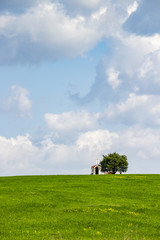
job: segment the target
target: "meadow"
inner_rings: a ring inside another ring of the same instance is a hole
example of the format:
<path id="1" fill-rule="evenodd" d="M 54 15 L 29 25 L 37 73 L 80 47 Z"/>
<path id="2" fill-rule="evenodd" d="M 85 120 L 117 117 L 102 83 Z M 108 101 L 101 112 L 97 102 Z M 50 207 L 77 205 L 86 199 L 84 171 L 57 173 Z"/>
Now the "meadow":
<path id="1" fill-rule="evenodd" d="M 95 175 L 41 176 L 2 177 L 0 177 L 0 240 L 45 240 L 62 239 L 81 240 L 89 239 L 124 240 L 153 240 L 160 239 L 160 175 L 116 175 Z"/>

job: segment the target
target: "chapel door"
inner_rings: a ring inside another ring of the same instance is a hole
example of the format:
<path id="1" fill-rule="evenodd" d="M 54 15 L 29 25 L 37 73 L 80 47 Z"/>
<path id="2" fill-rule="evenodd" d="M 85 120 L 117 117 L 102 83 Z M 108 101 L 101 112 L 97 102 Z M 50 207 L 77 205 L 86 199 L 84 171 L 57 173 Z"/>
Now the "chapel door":
<path id="1" fill-rule="evenodd" d="M 96 175 L 99 174 L 99 170 L 97 166 L 95 169 L 95 173 Z"/>

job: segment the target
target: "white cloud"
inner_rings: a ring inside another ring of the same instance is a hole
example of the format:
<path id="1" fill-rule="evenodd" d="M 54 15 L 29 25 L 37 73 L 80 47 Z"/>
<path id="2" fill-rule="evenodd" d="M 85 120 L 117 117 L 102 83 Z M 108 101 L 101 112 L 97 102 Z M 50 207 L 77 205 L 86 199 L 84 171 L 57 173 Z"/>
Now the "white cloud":
<path id="1" fill-rule="evenodd" d="M 80 135 L 77 141 L 78 148 L 81 149 L 86 149 L 86 148 L 93 152 L 98 152 L 100 156 L 100 153 L 103 154 L 103 151 L 106 151 L 110 149 L 112 145 L 114 139 L 115 139 L 119 137 L 118 134 L 114 133 L 110 133 L 108 130 L 104 130 L 100 129 L 99 130 L 91 131 L 89 131 L 85 133 Z"/>
<path id="2" fill-rule="evenodd" d="M 118 88 L 121 83 L 121 79 L 120 81 L 119 76 L 120 72 L 117 71 L 113 68 L 108 68 L 106 74 L 107 72 L 107 80 L 108 82 L 111 86 L 113 90 L 117 88 Z"/>
<path id="3" fill-rule="evenodd" d="M 30 1 L 28 4 L 20 4 L 26 6 L 22 11 L 14 13 L 14 8 L 12 4 L 8 3 L 3 7 L 8 7 L 9 10 L 13 8 L 13 11 L 5 13 L 3 11 L 0 15 L 0 40 L 1 50 L 0 64 L 21 63 L 38 63 L 44 60 L 54 60 L 61 57 L 74 57 L 78 55 L 82 55 L 95 46 L 98 42 L 106 37 L 112 37 L 114 38 L 120 36 L 122 25 L 129 16 L 128 11 L 134 11 L 136 4 L 135 0 L 127 1 L 118 1 L 110 2 L 109 0 L 105 1 L 93 0 L 89 1 L 71 0 L 68 1 L 64 0 L 60 1 L 44 0 L 34 1 L 33 6 Z M 87 9 L 89 10 L 86 14 L 86 11 L 80 11 L 83 9 Z M 15 6 L 20 6 L 18 0 Z M 72 11 L 76 6 L 76 12 Z"/>
<path id="4" fill-rule="evenodd" d="M 37 151 L 36 147 L 33 146 L 31 141 L 29 139 L 29 135 L 25 135 L 27 136 L 17 136 L 16 138 L 12 138 L 8 139 L 4 137 L 1 136 L 0 139 L 0 153 L 1 163 L 0 161 L 1 168 L 0 166 L 1 169 L 7 171 L 5 170 L 10 169 L 10 171 L 16 171 L 17 168 L 23 172 L 24 170 L 29 168 L 29 164 L 31 168 L 32 167 L 32 163 L 33 157 L 37 155 Z"/>
<path id="5" fill-rule="evenodd" d="M 141 36 L 131 35 L 123 31 L 121 31 L 121 33 L 116 38 L 116 43 L 114 47 L 117 49 L 111 57 L 109 63 L 106 64 L 107 66 L 115 68 L 116 70 L 120 72 L 121 76 L 128 78 L 126 81 L 139 81 L 137 78 L 137 72 L 146 60 L 147 56 L 151 54 L 152 56 L 154 52 L 156 53 L 160 48 L 160 35 L 156 34 L 157 35 L 147 37 Z M 153 61 L 153 56 L 152 59 Z"/>
<path id="6" fill-rule="evenodd" d="M 12 112 L 20 115 L 21 116 L 27 116 L 31 117 L 32 102 L 28 97 L 29 92 L 28 91 L 26 88 L 23 88 L 19 86 L 13 86 L 11 87 L 12 95 L 3 101 L 3 106 L 2 106 L 4 111 L 7 112 Z"/>
<path id="7" fill-rule="evenodd" d="M 65 10 L 63 4 L 49 1 L 44 1 L 31 8 L 27 9 L 27 11 L 19 15 L 9 13 L 0 15 L 0 20 L 1 52 L 0 64 L 5 64 L 15 62 L 32 62 L 34 63 L 42 61 L 44 59 L 51 59 L 53 60 L 62 56 L 73 57 L 78 55 L 82 55 L 88 50 L 92 48 L 104 35 L 104 31 L 101 26 L 105 24 L 105 12 L 101 10 L 96 10 L 96 19 L 92 13 L 88 16 L 83 15 L 69 16 Z"/>
<path id="8" fill-rule="evenodd" d="M 143 63 L 142 66 L 141 65 L 138 71 L 138 76 L 139 78 L 143 78 L 146 77 L 147 73 L 149 73 L 153 68 L 153 62 L 149 59 L 151 58 L 146 58 Z"/>
<path id="9" fill-rule="evenodd" d="M 141 84 L 146 85 L 148 89 L 152 89 L 153 92 L 153 89 L 156 93 L 158 87 L 159 90 L 160 84 L 160 71 L 159 67 L 160 61 L 160 50 L 156 50 L 156 51 L 150 53 L 145 56 L 142 63 L 139 68 L 137 72 L 137 75 L 139 79 Z"/>
<path id="10" fill-rule="evenodd" d="M 132 169 L 132 173 L 136 172 L 139 173 L 159 173 L 160 161 L 159 162 L 160 157 L 159 142 L 160 144 L 159 130 L 155 129 L 155 130 L 147 128 L 147 129 L 142 128 L 138 127 L 132 127 L 127 130 L 123 131 L 121 138 L 121 140 L 119 143 L 119 148 L 124 150 L 122 151 L 126 152 L 126 154 L 130 160 L 130 169 Z"/>
<path id="11" fill-rule="evenodd" d="M 121 30 L 118 35 L 115 35 L 114 43 L 112 47 L 114 50 L 108 57 L 107 53 L 102 59 L 97 70 L 97 75 L 89 93 L 85 96 L 81 98 L 75 97 L 80 103 L 87 103 L 92 100 L 98 99 L 100 102 L 100 104 L 105 104 L 116 103 L 123 100 L 123 101 L 127 98 L 130 93 L 137 92 L 138 88 L 138 95 L 150 95 L 159 94 L 160 81 L 159 74 L 159 66 L 160 60 L 159 56 L 160 46 L 160 35 L 157 34 L 153 36 L 146 37 L 142 36 L 130 35 Z"/>
<path id="12" fill-rule="evenodd" d="M 41 141 L 41 146 L 37 147 L 33 144 L 31 140 L 29 135 L 24 136 L 19 136 L 16 138 L 12 138 L 8 139 L 4 137 L 0 137 L 0 159 L 1 157 L 0 166 L 0 175 L 12 175 L 35 174 L 62 174 L 66 173 L 75 174 L 82 173 L 82 174 L 86 173 L 90 174 L 90 167 L 94 162 L 99 155 L 94 152 L 92 152 L 88 149 L 80 150 L 76 143 L 71 146 L 63 144 L 54 144 L 50 138 L 47 138 Z"/>
<path id="13" fill-rule="evenodd" d="M 98 113 L 90 113 L 86 111 L 82 110 L 83 111 L 72 112 L 74 111 L 66 112 L 65 112 L 61 114 L 53 114 L 51 113 L 45 114 L 45 119 L 48 126 L 52 131 L 62 132 L 64 134 L 65 132 L 78 131 L 82 131 L 92 129 L 94 129 L 99 126 L 98 121 L 101 115 Z"/>
<path id="14" fill-rule="evenodd" d="M 116 152 L 127 155 L 129 163 L 129 168 L 128 173 L 159 173 L 160 161 L 160 152 L 159 148 L 160 142 L 160 133 L 158 130 L 146 129 L 139 127 L 133 127 L 128 129 L 122 130 L 115 133 L 101 129 L 95 131 L 91 131 L 81 134 L 72 145 L 62 144 L 55 144 L 49 137 L 41 141 L 41 145 L 38 147 L 34 145 L 29 135 L 23 136 L 18 136 L 15 138 L 10 138 L 0 137 L 0 175 L 13 175 L 36 174 L 90 174 L 90 166 L 95 163 L 97 158 L 100 160 L 102 159 L 102 154 L 107 154 L 111 152 Z"/>
<path id="15" fill-rule="evenodd" d="M 129 95 L 128 99 L 126 99 L 126 101 L 118 103 L 114 105 L 110 105 L 106 110 L 106 117 L 109 121 L 113 122 L 117 122 L 129 125 L 141 125 L 146 126 L 144 125 L 153 126 L 160 125 L 160 96 L 152 95 L 137 95 L 133 93 Z"/>
<path id="16" fill-rule="evenodd" d="M 80 110 L 76 112 L 71 111 L 69 112 L 64 112 L 61 114 L 55 114 L 49 113 L 44 116 L 48 129 L 48 133 L 47 138 L 50 137 L 55 144 L 65 144 L 70 145 L 70 146 L 74 144 L 78 137 L 78 136 L 87 131 L 93 130 L 99 128 L 101 119 L 101 114 L 99 113 L 91 113 L 85 110 Z"/>
<path id="17" fill-rule="evenodd" d="M 137 5 L 139 1 L 120 0 L 116 1 L 101 1 L 97 0 L 89 1 L 72 0 L 66 1 L 51 1 L 40 1 L 33 6 L 30 0 L 30 5 L 21 13 L 1 13 L 0 20 L 0 49 L 1 53 L 0 64 L 20 62 L 26 62 L 37 63 L 44 59 L 54 59 L 65 56 L 70 57 L 82 55 L 106 36 L 106 44 L 111 45 L 111 52 L 108 51 L 99 64 L 96 80 L 89 93 L 84 99 L 83 103 L 98 97 L 100 101 L 100 108 L 106 107 L 105 118 L 99 113 L 91 113 L 87 111 L 67 112 L 60 114 L 46 113 L 45 120 L 49 130 L 43 140 L 39 140 L 39 145 L 35 146 L 28 135 L 8 139 L 0 136 L 0 169 L 8 174 L 51 173 L 89 173 L 91 164 L 103 154 L 115 151 L 128 156 L 129 164 L 129 172 L 136 173 L 157 173 L 160 166 L 160 152 L 159 148 L 160 142 L 160 133 L 158 129 L 160 122 L 160 98 L 159 94 L 160 80 L 159 75 L 160 53 L 160 37 L 158 33 L 151 36 L 139 36 L 127 32 L 123 29 L 123 25 L 128 18 L 138 11 Z M 28 97 L 28 90 L 17 86 L 12 86 L 12 96 L 5 101 L 5 110 L 16 112 L 21 115 L 31 115 L 32 102 Z M 111 131 L 111 127 L 118 129 L 120 123 L 122 130 Z M 93 100 L 91 108 L 94 109 Z M 102 130 L 101 123 L 104 119 Z"/>
<path id="18" fill-rule="evenodd" d="M 159 0 L 150 1 L 146 1 L 141 0 L 137 1 L 140 2 L 139 7 L 133 13 L 125 24 L 125 29 L 130 32 L 134 33 L 138 35 L 147 35 L 145 36 L 156 34 L 154 33 L 160 32 L 159 25 L 159 18 L 160 20 L 159 11 L 160 4 Z"/>
<path id="19" fill-rule="evenodd" d="M 138 5 L 138 1 L 135 1 L 133 4 L 128 7 L 128 14 L 130 15 L 137 10 L 139 3 Z"/>

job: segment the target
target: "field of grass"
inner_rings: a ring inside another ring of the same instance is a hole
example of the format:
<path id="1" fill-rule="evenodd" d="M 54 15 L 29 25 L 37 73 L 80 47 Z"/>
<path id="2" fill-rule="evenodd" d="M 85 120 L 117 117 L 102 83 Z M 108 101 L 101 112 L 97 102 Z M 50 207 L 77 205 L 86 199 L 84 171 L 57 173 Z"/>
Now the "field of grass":
<path id="1" fill-rule="evenodd" d="M 81 240 L 85 239 L 132 240 L 153 240 L 160 239 L 160 175 L 90 175 L 78 176 L 35 176 L 13 177 L 0 177 L 0 240 L 42 240 L 65 239 Z"/>

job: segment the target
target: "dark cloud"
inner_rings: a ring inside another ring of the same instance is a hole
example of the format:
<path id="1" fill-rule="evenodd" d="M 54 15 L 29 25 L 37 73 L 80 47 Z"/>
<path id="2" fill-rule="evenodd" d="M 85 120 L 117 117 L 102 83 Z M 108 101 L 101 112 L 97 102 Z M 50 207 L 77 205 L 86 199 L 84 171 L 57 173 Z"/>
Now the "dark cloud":
<path id="1" fill-rule="evenodd" d="M 160 7 L 160 1 L 158 0 L 150 1 L 152 0 L 143 0 L 139 5 L 138 10 L 133 13 L 125 23 L 123 27 L 125 27 L 123 28 L 129 32 L 131 32 L 140 35 L 153 35 L 157 33 L 160 33 L 160 23 L 159 25 L 160 19 L 160 13 L 159 15 Z"/>

